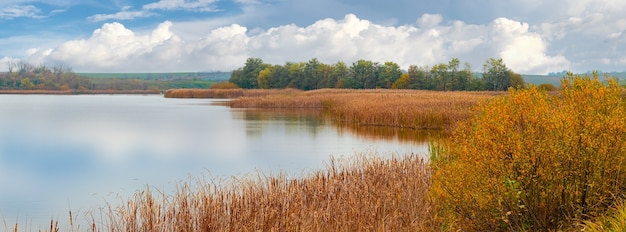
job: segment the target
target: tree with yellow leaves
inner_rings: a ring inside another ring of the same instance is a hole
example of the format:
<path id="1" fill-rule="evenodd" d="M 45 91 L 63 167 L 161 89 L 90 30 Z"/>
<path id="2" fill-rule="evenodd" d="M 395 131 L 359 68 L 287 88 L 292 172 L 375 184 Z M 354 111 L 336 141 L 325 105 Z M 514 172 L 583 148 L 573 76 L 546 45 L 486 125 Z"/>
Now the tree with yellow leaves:
<path id="1" fill-rule="evenodd" d="M 603 213 L 615 202 L 623 198 L 626 190 L 626 106 L 621 96 L 622 88 L 616 79 L 608 79 L 608 83 L 601 82 L 596 74 L 592 76 L 570 76 L 562 80 L 561 94 L 551 96 L 534 86 L 518 90 L 510 89 L 508 95 L 478 105 L 478 114 L 469 121 L 461 124 L 444 150 L 433 157 L 434 174 L 432 180 L 431 198 L 438 207 L 438 217 L 449 229 L 478 230 L 543 230 L 558 229 L 571 224 L 576 220 L 583 220 Z"/>

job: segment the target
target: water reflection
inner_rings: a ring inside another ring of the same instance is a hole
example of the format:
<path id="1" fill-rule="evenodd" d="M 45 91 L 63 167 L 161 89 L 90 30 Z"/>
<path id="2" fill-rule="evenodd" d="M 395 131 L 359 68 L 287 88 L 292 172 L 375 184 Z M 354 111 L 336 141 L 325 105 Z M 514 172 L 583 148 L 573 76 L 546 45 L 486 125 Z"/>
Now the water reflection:
<path id="1" fill-rule="evenodd" d="M 446 134 L 441 130 L 417 130 L 409 128 L 388 127 L 376 126 L 364 126 L 352 124 L 333 123 L 338 129 L 341 134 L 346 132 L 363 139 L 375 141 L 399 141 L 407 143 L 415 143 L 426 144 L 430 141 L 440 139 Z"/>
<path id="2" fill-rule="evenodd" d="M 36 95 L 0 95 L 0 214 L 10 226 L 19 220 L 20 224 L 39 225 L 49 222 L 51 215 L 65 223 L 68 210 L 83 211 L 95 209 L 107 202 L 118 202 L 118 198 L 125 198 L 148 186 L 155 187 L 167 194 L 173 191 L 177 182 L 192 176 L 224 176 L 241 175 L 259 170 L 265 172 L 283 171 L 295 177 L 304 172 L 322 168 L 330 156 L 349 156 L 367 150 L 402 153 L 425 152 L 421 135 L 411 131 L 377 128 L 335 126 L 316 110 L 242 110 L 212 105 L 216 101 L 203 99 L 166 99 L 161 96 L 96 95 L 64 96 Z"/>
<path id="3" fill-rule="evenodd" d="M 367 126 L 337 122 L 331 120 L 326 113 L 319 109 L 303 109 L 233 109 L 233 119 L 243 120 L 247 122 L 246 133 L 250 136 L 261 135 L 263 130 L 272 127 L 277 123 L 286 125 L 288 131 L 293 131 L 301 134 L 303 129 L 308 133 L 315 135 L 317 130 L 321 127 L 331 125 L 337 129 L 337 132 L 341 134 L 346 133 L 364 140 L 375 142 L 381 141 L 396 141 L 408 144 L 425 144 L 432 140 L 442 139 L 445 135 L 444 130 L 418 130 L 410 128 L 389 127 L 379 126 Z"/>
<path id="4" fill-rule="evenodd" d="M 297 134 L 302 133 L 308 133 L 315 136 L 320 128 L 328 125 L 328 121 L 324 120 L 322 112 L 317 109 L 233 109 L 233 119 L 238 120 L 242 120 L 246 122 L 246 134 L 251 137 L 256 136 L 261 136 L 264 130 L 267 130 L 279 126 L 284 127 L 286 133 L 293 133 Z"/>

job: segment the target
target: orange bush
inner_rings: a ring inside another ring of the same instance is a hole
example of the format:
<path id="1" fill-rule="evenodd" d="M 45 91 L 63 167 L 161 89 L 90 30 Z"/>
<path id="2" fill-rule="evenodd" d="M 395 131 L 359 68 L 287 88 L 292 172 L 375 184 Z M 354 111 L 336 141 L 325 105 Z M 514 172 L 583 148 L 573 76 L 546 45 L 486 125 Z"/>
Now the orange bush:
<path id="1" fill-rule="evenodd" d="M 507 96 L 495 99 L 478 107 L 479 113 L 468 122 L 464 123 L 456 130 L 451 142 L 433 160 L 436 169 L 432 182 L 431 197 L 438 209 L 438 217 L 446 227 L 468 230 L 545 230 L 556 229 L 572 224 L 572 220 L 586 219 L 604 212 L 612 204 L 621 197 L 626 189 L 626 108 L 620 96 L 622 89 L 616 80 L 609 80 L 607 84 L 600 82 L 597 77 L 570 77 L 563 80 L 560 94 L 551 96 L 535 87 L 522 90 L 510 90 Z"/>

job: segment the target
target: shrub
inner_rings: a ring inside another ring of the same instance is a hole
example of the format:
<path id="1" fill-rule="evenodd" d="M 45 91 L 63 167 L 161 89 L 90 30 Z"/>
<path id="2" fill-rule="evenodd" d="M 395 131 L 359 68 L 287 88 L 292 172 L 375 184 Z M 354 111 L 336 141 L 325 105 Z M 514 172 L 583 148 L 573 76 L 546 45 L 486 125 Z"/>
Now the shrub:
<path id="1" fill-rule="evenodd" d="M 209 88 L 212 89 L 239 89 L 239 86 L 231 82 L 219 82 L 221 83 L 216 83 L 211 85 Z"/>
<path id="2" fill-rule="evenodd" d="M 554 91 L 559 90 L 555 86 L 549 83 L 543 83 L 545 84 L 541 84 L 537 87 L 541 90 L 548 91 Z"/>
<path id="3" fill-rule="evenodd" d="M 479 113 L 467 122 L 460 125 L 445 148 L 432 161 L 436 170 L 432 180 L 431 198 L 438 207 L 438 218 L 447 229 L 477 230 L 543 230 L 558 229 L 571 224 L 575 220 L 584 220 L 603 213 L 617 200 L 626 189 L 626 108 L 620 96 L 622 90 L 617 80 L 609 79 L 607 85 L 599 81 L 597 76 L 570 76 L 562 80 L 561 94 L 550 96 L 536 87 L 520 90 L 510 90 L 509 95 L 478 105 Z"/>

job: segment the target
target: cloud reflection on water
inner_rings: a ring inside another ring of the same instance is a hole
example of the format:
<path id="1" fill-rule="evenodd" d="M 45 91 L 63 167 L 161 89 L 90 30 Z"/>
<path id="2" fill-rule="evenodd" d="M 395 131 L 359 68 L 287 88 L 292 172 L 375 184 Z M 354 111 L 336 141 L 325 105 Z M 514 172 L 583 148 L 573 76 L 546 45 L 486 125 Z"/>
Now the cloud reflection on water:
<path id="1" fill-rule="evenodd" d="M 109 202 L 124 198 L 149 186 L 171 193 L 178 182 L 206 175 L 221 177 L 251 173 L 256 171 L 271 172 L 285 171 L 293 177 L 305 171 L 323 168 L 330 155 L 348 156 L 360 151 L 371 150 L 402 152 L 422 149 L 421 144 L 397 139 L 384 140 L 361 137 L 343 131 L 320 118 L 319 112 L 281 112 L 237 110 L 211 105 L 212 100 L 194 99 L 166 99 L 161 96 L 97 95 L 63 96 L 31 95 L 0 95 L 0 194 L 0 212 L 10 225 L 19 213 L 21 219 L 26 215 L 37 224 L 48 222 L 51 216 L 64 216 L 69 209 L 90 210 Z"/>

